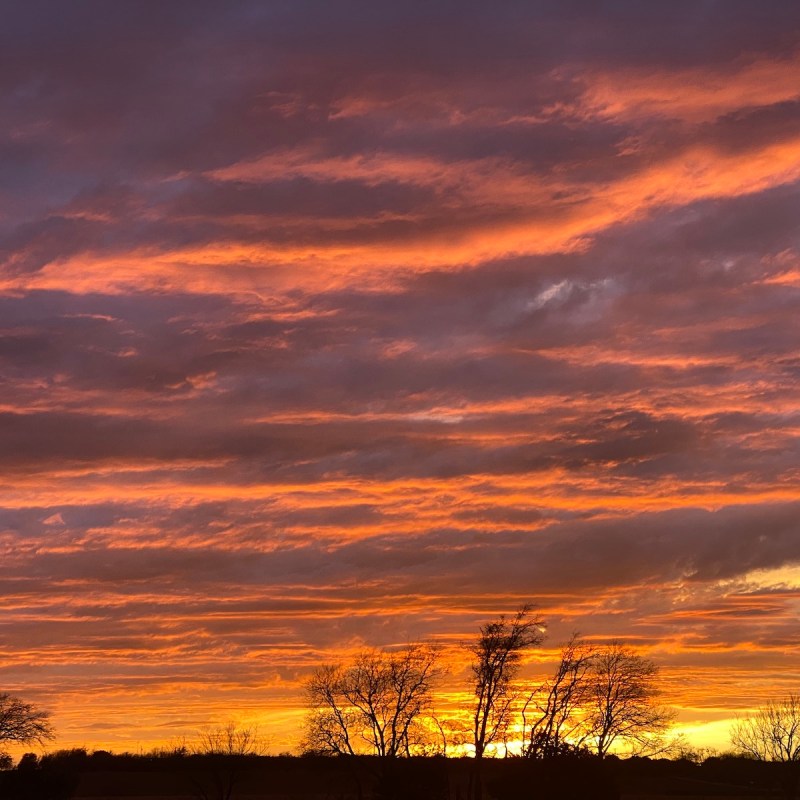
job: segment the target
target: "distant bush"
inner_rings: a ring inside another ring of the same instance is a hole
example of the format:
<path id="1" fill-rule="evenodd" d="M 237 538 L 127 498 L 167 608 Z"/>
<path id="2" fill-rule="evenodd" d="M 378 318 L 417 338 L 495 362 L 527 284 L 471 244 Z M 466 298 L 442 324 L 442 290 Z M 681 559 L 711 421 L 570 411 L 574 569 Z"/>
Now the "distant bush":
<path id="1" fill-rule="evenodd" d="M 66 800 L 71 797 L 77 787 L 79 776 L 79 763 L 81 758 L 85 761 L 86 751 L 62 751 L 39 758 L 35 753 L 27 753 L 22 756 L 16 769 L 5 769 L 0 776 L 0 796 L 5 800 Z"/>

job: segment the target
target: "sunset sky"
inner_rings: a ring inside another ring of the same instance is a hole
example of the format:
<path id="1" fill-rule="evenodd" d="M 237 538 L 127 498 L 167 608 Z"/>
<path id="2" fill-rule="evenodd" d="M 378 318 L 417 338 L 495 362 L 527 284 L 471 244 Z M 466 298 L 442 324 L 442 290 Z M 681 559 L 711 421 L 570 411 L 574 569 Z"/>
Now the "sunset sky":
<path id="1" fill-rule="evenodd" d="M 60 747 L 146 749 L 229 719 L 259 724 L 277 752 L 296 746 L 302 719 L 302 682 L 315 666 L 359 650 L 431 638 L 443 645 L 450 668 L 441 700 L 445 707 L 469 686 L 463 644 L 485 620 L 533 601 L 548 624 L 548 640 L 524 669 L 531 681 L 547 673 L 554 653 L 575 629 L 594 641 L 622 638 L 662 666 L 665 700 L 679 708 L 679 725 L 695 742 L 726 748 L 729 719 L 767 699 L 800 690 L 800 8 L 793 0 L 629 2 L 49 2 L 3 3 L 0 55 L 0 687 L 52 711 Z"/>

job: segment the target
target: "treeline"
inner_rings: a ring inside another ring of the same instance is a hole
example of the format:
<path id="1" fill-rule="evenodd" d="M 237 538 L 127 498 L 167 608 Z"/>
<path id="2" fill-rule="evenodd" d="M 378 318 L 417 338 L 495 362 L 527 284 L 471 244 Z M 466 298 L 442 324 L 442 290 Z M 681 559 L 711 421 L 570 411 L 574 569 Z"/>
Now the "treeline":
<path id="1" fill-rule="evenodd" d="M 621 773 L 631 777 L 634 766 L 652 777 L 664 760 L 651 760 L 669 754 L 678 768 L 664 767 L 672 776 L 689 769 L 696 779 L 739 786 L 739 796 L 748 796 L 734 775 L 759 775 L 760 784 L 749 784 L 766 798 L 773 790 L 794 799 L 800 790 L 800 698 L 794 695 L 765 704 L 753 715 L 735 721 L 730 736 L 739 758 L 704 758 L 670 735 L 674 713 L 660 702 L 658 665 L 618 641 L 596 646 L 574 636 L 563 646 L 556 668 L 548 678 L 534 683 L 519 678 L 526 654 L 543 642 L 545 626 L 528 605 L 512 615 L 499 617 L 482 625 L 473 641 L 465 645 L 470 664 L 468 703 L 443 715 L 436 707 L 437 691 L 445 673 L 439 648 L 422 642 L 391 650 L 364 650 L 349 661 L 320 665 L 305 683 L 307 711 L 301 746 L 302 758 L 266 758 L 266 742 L 254 729 L 232 724 L 204 731 L 195 740 L 144 756 L 64 751 L 41 758 L 28 752 L 17 765 L 0 751 L 0 798 L 62 798 L 75 791 L 76 775 L 120 774 L 127 769 L 182 777 L 173 786 L 176 794 L 189 778 L 195 797 L 231 800 L 242 785 L 257 789 L 264 769 L 311 770 L 323 780 L 321 786 L 305 783 L 309 798 L 319 789 L 329 798 L 451 798 L 455 800 L 514 797 L 617 797 Z M 55 737 L 48 714 L 11 695 L 0 693 L 0 744 L 45 744 Z M 728 773 L 726 779 L 708 777 L 724 766 Z M 271 782 L 291 788 L 291 784 L 271 773 Z M 96 786 L 88 795 L 102 795 L 104 790 Z M 533 779 L 540 791 L 528 792 Z M 620 752 L 630 757 L 620 763 Z"/>
<path id="2" fill-rule="evenodd" d="M 306 698 L 309 708 L 302 745 L 305 753 L 351 756 L 362 754 L 390 757 L 417 755 L 473 755 L 478 761 L 486 755 L 515 755 L 536 759 L 591 752 L 602 758 L 623 746 L 632 755 L 655 755 L 676 746 L 667 736 L 674 714 L 659 703 L 658 666 L 617 641 L 604 646 L 593 646 L 574 636 L 563 648 L 555 671 L 545 682 L 527 685 L 518 680 L 524 654 L 544 640 L 544 624 L 527 605 L 510 618 L 502 616 L 483 625 L 475 641 L 468 646 L 471 662 L 471 704 L 446 718 L 435 711 L 435 690 L 442 673 L 437 648 L 419 643 L 392 652 L 369 650 L 360 653 L 352 662 L 322 665 L 306 683 Z"/>
<path id="3" fill-rule="evenodd" d="M 266 800 L 447 800 L 467 800 L 474 795 L 474 759 L 436 756 L 384 759 L 374 756 L 335 758 L 323 756 L 241 756 L 201 755 L 178 751 L 138 755 L 74 750 L 56 752 L 42 757 L 26 756 L 17 768 L 0 771 L 0 796 L 5 800 L 66 800 L 84 798 L 174 798 L 198 800 L 234 800 L 238 798 L 262 798 Z M 711 757 L 700 763 L 688 759 L 608 758 L 574 754 L 551 759 L 500 758 L 487 760 L 483 768 L 483 796 L 488 800 L 621 800 L 673 797 L 791 800 L 797 796 L 797 764 L 758 761 L 739 757 Z"/>

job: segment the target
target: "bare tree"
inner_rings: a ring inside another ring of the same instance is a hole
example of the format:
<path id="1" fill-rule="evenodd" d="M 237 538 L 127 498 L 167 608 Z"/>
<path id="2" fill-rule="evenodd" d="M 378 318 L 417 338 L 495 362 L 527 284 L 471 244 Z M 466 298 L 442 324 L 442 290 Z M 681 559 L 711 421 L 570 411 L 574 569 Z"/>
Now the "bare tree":
<path id="1" fill-rule="evenodd" d="M 800 695 L 791 694 L 784 699 L 770 702 L 759 708 L 753 716 L 736 720 L 731 730 L 730 737 L 735 748 L 746 755 L 760 760 L 786 762 L 800 762 Z"/>
<path id="2" fill-rule="evenodd" d="M 303 745 L 305 751 L 345 755 L 354 755 L 365 750 L 378 756 L 390 758 L 409 755 L 424 743 L 426 725 L 422 723 L 430 711 L 434 683 L 441 673 L 438 664 L 438 651 L 429 645 L 415 644 L 397 652 L 366 651 L 360 654 L 350 666 L 324 665 L 313 674 L 306 685 L 307 700 L 310 708 Z"/>
<path id="3" fill-rule="evenodd" d="M 562 651 L 560 661 L 552 678 L 529 695 L 522 710 L 523 726 L 523 754 L 530 758 L 548 758 L 563 754 L 573 749 L 576 741 L 580 739 L 580 732 L 583 721 L 583 709 L 589 697 L 589 685 L 587 678 L 592 666 L 593 650 L 574 634 Z"/>
<path id="4" fill-rule="evenodd" d="M 646 754 L 649 749 L 662 749 L 664 740 L 663 736 L 674 718 L 673 712 L 657 703 L 658 691 L 657 682 L 658 666 L 617 641 L 593 655 L 588 678 L 588 695 L 586 703 L 584 743 L 591 743 L 601 758 L 606 756 L 615 742 L 623 741 L 638 754 Z"/>
<path id="5" fill-rule="evenodd" d="M 306 684 L 305 688 L 307 703 L 310 709 L 305 720 L 305 733 L 301 745 L 303 751 L 337 755 L 355 755 L 354 740 L 358 718 L 356 712 L 347 706 L 341 691 L 344 669 L 341 665 L 324 665 L 315 671 Z"/>
<path id="6" fill-rule="evenodd" d="M 268 749 L 268 744 L 265 738 L 260 735 L 257 726 L 239 726 L 234 722 L 230 722 L 225 725 L 202 730 L 199 734 L 197 741 L 192 748 L 193 753 L 199 755 L 222 756 L 252 756 L 265 755 Z"/>
<path id="7" fill-rule="evenodd" d="M 515 696 L 513 682 L 520 668 L 522 653 L 543 640 L 544 625 L 542 621 L 531 616 L 532 606 L 524 605 L 511 620 L 503 616 L 481 627 L 479 638 L 471 649 L 474 659 L 472 666 L 474 681 L 475 706 L 473 716 L 473 740 L 476 759 L 482 758 L 488 745 L 500 738 L 509 724 L 511 710 Z"/>
<path id="8" fill-rule="evenodd" d="M 475 765 L 471 780 L 471 794 L 474 800 L 481 800 L 483 791 L 481 765 L 487 746 L 495 742 L 505 740 L 514 703 L 519 693 L 513 682 L 521 666 L 522 653 L 527 649 L 540 643 L 544 636 L 544 626 L 541 620 L 532 616 L 532 606 L 525 604 L 511 620 L 503 615 L 481 627 L 478 639 L 470 649 L 474 657 L 471 669 L 473 674 L 475 702 L 472 718 Z"/>
<path id="9" fill-rule="evenodd" d="M 240 726 L 232 721 L 225 725 L 206 729 L 199 733 L 197 740 L 191 748 L 192 756 L 201 757 L 198 767 L 190 777 L 193 793 L 198 800 L 232 800 L 236 795 L 236 788 L 239 784 L 248 759 L 266 754 L 268 745 L 255 726 Z"/>
<path id="10" fill-rule="evenodd" d="M 7 693 L 0 693 L 0 748 L 5 743 L 28 744 L 37 743 L 42 744 L 53 739 L 54 735 L 48 712 L 36 709 L 33 705 Z M 0 758 L 7 755 L 0 750 Z"/>

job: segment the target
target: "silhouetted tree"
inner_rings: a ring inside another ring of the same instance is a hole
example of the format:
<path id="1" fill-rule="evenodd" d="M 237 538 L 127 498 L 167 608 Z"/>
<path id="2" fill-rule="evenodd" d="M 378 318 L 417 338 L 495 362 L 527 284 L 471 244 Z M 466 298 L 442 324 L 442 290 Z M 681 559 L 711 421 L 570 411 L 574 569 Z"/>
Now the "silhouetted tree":
<path id="1" fill-rule="evenodd" d="M 398 652 L 366 651 L 358 655 L 352 665 L 325 665 L 316 670 L 306 684 L 307 701 L 310 709 L 306 722 L 306 731 L 302 747 L 307 752 L 352 755 L 363 751 L 366 743 L 368 753 L 387 758 L 409 755 L 422 744 L 428 732 L 423 720 L 430 710 L 434 684 L 440 673 L 437 649 L 423 644 L 413 644 Z"/>
<path id="2" fill-rule="evenodd" d="M 301 746 L 304 752 L 337 755 L 355 755 L 358 718 L 357 713 L 348 706 L 342 695 L 342 688 L 344 668 L 340 665 L 326 664 L 317 669 L 307 682 L 305 687 L 307 700 L 310 709 L 305 722 L 305 734 Z"/>
<path id="3" fill-rule="evenodd" d="M 562 651 L 559 663 L 552 678 L 529 695 L 522 712 L 523 724 L 523 754 L 530 758 L 549 758 L 575 751 L 575 742 L 581 738 L 580 731 L 584 721 L 584 708 L 590 697 L 590 685 L 587 679 L 592 667 L 593 651 L 574 634 Z"/>
<path id="4" fill-rule="evenodd" d="M 197 741 L 191 748 L 191 752 L 198 755 L 221 756 L 248 756 L 265 755 L 268 749 L 268 743 L 255 726 L 240 726 L 232 721 L 224 725 L 202 730 L 198 735 Z"/>
<path id="5" fill-rule="evenodd" d="M 239 783 L 248 759 L 265 754 L 268 748 L 267 742 L 258 732 L 256 727 L 241 726 L 231 722 L 225 725 L 200 731 L 196 742 L 191 748 L 192 755 L 200 758 L 197 769 L 191 779 L 193 791 L 198 800 L 233 800 L 236 787 Z"/>
<path id="6" fill-rule="evenodd" d="M 471 648 L 474 659 L 472 665 L 475 701 L 473 713 L 473 739 L 475 764 L 472 793 L 475 800 L 480 800 L 483 791 L 482 784 L 481 764 L 487 746 L 504 736 L 510 722 L 512 707 L 517 695 L 514 682 L 521 665 L 522 652 L 543 641 L 544 631 L 543 621 L 531 616 L 532 606 L 524 605 L 511 620 L 503 616 L 482 626 L 477 640 Z"/>
<path id="7" fill-rule="evenodd" d="M 35 753 L 25 753 L 21 758 L 15 770 L 10 770 L 0 775 L 0 796 L 5 800 L 66 800 L 73 797 L 79 781 L 80 772 L 87 755 L 85 750 L 62 750 L 39 758 Z"/>
<path id="8" fill-rule="evenodd" d="M 507 728 L 515 694 L 513 682 L 518 673 L 523 651 L 542 642 L 544 628 L 541 620 L 531 617 L 532 608 L 525 604 L 511 620 L 503 616 L 481 627 L 478 639 L 471 648 L 474 658 L 472 669 L 474 681 L 475 706 L 473 716 L 473 741 L 476 759 L 480 759 L 484 754 L 487 746 L 498 739 Z"/>
<path id="9" fill-rule="evenodd" d="M 607 755 L 615 742 L 624 741 L 639 754 L 646 754 L 648 748 L 655 750 L 663 747 L 663 737 L 675 715 L 670 710 L 658 704 L 658 666 L 617 641 L 592 655 L 590 669 L 587 676 L 588 686 L 584 720 L 585 732 L 581 741 L 591 745 L 601 758 Z"/>
<path id="10" fill-rule="evenodd" d="M 1 749 L 5 743 L 23 744 L 42 743 L 53 739 L 54 735 L 48 712 L 40 710 L 16 697 L 6 693 L 0 693 L 0 762 L 5 762 L 9 756 Z"/>
<path id="11" fill-rule="evenodd" d="M 791 694 L 784 699 L 770 702 L 758 709 L 755 714 L 747 718 L 737 719 L 731 730 L 730 737 L 735 748 L 746 755 L 759 760 L 788 762 L 793 761 L 800 761 L 800 695 Z"/>
<path id="12" fill-rule="evenodd" d="M 731 740 L 735 748 L 749 757 L 762 761 L 779 762 L 781 783 L 784 795 L 788 800 L 792 800 L 800 796 L 800 695 L 791 694 L 784 699 L 772 701 L 761 707 L 750 717 L 736 720 L 731 730 Z"/>

